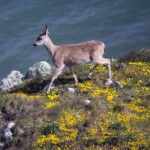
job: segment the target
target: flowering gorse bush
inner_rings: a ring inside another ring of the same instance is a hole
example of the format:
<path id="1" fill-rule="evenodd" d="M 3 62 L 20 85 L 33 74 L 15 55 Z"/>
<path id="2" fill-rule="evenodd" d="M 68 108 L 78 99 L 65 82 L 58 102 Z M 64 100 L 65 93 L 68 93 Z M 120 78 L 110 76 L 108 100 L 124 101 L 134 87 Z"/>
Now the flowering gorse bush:
<path id="1" fill-rule="evenodd" d="M 29 95 L 21 93 L 15 93 L 14 96 L 24 98 L 29 100 L 40 99 L 44 99 L 45 105 L 41 108 L 45 111 L 49 111 L 54 110 L 55 117 L 51 116 L 50 115 L 49 120 L 50 124 L 54 124 L 57 126 L 55 131 L 50 125 L 50 132 L 39 133 L 39 136 L 34 140 L 33 147 L 36 149 L 57 149 L 62 150 L 79 149 L 96 150 L 94 149 L 105 150 L 103 149 L 122 150 L 127 149 L 132 150 L 149 149 L 150 137 L 149 129 L 150 121 L 150 105 L 149 101 L 150 97 L 150 87 L 146 86 L 150 81 L 150 63 L 138 62 L 130 62 L 123 68 L 119 68 L 114 65 L 112 67 L 113 76 L 112 81 L 118 80 L 123 86 L 123 88 L 119 88 L 111 85 L 106 87 L 104 84 L 105 81 L 101 78 L 101 74 L 106 75 L 107 71 L 106 67 L 101 65 L 97 68 L 92 76 L 96 78 L 70 85 L 76 90 L 74 94 L 68 94 L 66 91 L 60 95 L 58 92 L 58 88 L 53 89 L 49 95 L 47 96 L 43 94 L 39 95 Z M 93 65 L 88 65 L 83 67 L 83 71 L 80 72 L 81 75 L 86 70 L 93 67 Z M 86 99 L 90 99 L 92 103 L 86 105 L 82 102 Z M 59 88 L 65 88 L 65 85 L 59 85 Z M 79 102 L 78 106 L 76 101 Z"/>
<path id="2" fill-rule="evenodd" d="M 57 132 L 54 134 L 48 134 L 47 136 L 43 135 L 38 139 L 37 140 L 34 144 L 35 147 L 40 147 L 42 148 L 48 144 L 54 145 L 56 146 L 57 144 L 61 145 L 62 143 L 62 146 L 64 142 L 67 142 L 76 141 L 76 139 L 78 136 L 78 132 L 79 132 L 77 128 L 76 127 L 79 123 L 83 122 L 86 118 L 86 114 L 85 114 L 82 112 L 80 112 L 80 113 L 74 110 L 68 109 L 63 111 L 62 114 L 55 123 L 56 124 L 58 125 L 59 135 Z"/>
<path id="3" fill-rule="evenodd" d="M 47 109 L 49 109 L 59 104 L 58 97 L 59 99 L 59 95 L 57 94 L 56 94 L 58 90 L 58 88 L 54 88 L 51 92 L 50 95 L 46 96 L 48 97 L 48 101 L 46 103 L 44 108 Z"/>

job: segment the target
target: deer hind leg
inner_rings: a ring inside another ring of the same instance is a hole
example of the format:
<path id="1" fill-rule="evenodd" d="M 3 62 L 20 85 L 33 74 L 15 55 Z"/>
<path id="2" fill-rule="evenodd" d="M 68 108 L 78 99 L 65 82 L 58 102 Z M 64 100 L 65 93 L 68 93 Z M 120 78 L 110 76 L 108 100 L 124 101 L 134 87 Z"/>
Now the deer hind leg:
<path id="1" fill-rule="evenodd" d="M 74 73 L 72 65 L 71 67 L 69 67 L 71 74 L 73 74 L 75 82 L 76 83 L 78 83 L 78 80 L 75 74 Z"/>
<path id="2" fill-rule="evenodd" d="M 98 62 L 98 64 L 107 64 L 108 66 L 108 75 L 111 80 L 112 76 L 111 71 L 110 59 L 105 58 L 101 58 Z"/>
<path id="3" fill-rule="evenodd" d="M 51 80 L 51 81 L 48 88 L 47 93 L 47 95 L 50 91 L 52 85 L 55 79 L 57 79 L 58 76 L 62 71 L 64 67 L 64 66 L 60 68 L 56 68 Z"/>
<path id="4" fill-rule="evenodd" d="M 96 63 L 89 73 L 88 76 L 88 78 L 90 78 L 94 71 L 97 67 L 99 64 Z"/>

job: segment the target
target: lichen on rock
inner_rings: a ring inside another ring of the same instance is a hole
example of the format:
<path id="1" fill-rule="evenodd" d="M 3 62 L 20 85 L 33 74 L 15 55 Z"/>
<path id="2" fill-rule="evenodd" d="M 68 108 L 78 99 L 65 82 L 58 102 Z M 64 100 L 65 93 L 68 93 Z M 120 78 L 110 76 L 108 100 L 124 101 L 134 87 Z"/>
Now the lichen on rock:
<path id="1" fill-rule="evenodd" d="M 38 77 L 45 76 L 51 74 L 51 70 L 52 68 L 50 64 L 45 61 L 40 61 L 42 62 L 39 62 L 35 64 L 31 67 L 30 66 L 25 76 L 26 80 L 28 78 L 34 77 Z"/>
<path id="2" fill-rule="evenodd" d="M 12 72 L 11 70 L 11 73 L 7 75 L 7 77 L 1 80 L 0 83 L 0 91 L 5 91 L 11 89 L 13 87 L 22 83 L 22 79 L 24 76 L 18 71 L 13 70 Z"/>

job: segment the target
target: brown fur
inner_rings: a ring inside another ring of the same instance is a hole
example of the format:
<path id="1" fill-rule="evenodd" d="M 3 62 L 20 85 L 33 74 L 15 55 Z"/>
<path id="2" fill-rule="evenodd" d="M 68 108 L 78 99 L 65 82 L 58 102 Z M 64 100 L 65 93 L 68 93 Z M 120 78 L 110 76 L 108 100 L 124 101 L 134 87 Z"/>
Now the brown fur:
<path id="1" fill-rule="evenodd" d="M 91 61 L 95 63 L 99 60 L 99 58 L 103 56 L 104 52 L 104 43 L 95 41 L 88 41 L 90 42 L 86 42 L 78 44 L 66 45 L 58 46 L 56 50 L 58 52 L 55 52 L 53 58 L 53 62 L 56 67 L 60 67 L 62 64 L 62 63 L 66 66 L 71 66 L 83 64 L 87 62 L 87 61 Z"/>

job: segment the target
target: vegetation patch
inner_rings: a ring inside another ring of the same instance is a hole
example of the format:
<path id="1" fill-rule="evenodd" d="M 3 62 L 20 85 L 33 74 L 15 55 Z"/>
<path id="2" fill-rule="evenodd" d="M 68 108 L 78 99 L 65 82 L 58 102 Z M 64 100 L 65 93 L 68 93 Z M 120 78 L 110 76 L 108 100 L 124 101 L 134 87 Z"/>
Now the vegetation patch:
<path id="1" fill-rule="evenodd" d="M 119 59 L 119 61 L 124 62 L 130 62 L 128 61 L 135 62 L 150 62 L 150 49 L 142 49 L 138 50 L 132 51 Z"/>
<path id="2" fill-rule="evenodd" d="M 68 71 L 64 72 L 55 83 L 56 87 L 47 96 L 43 90 L 45 84 L 49 83 L 50 78 L 48 77 L 24 82 L 21 86 L 17 87 L 10 92 L 0 94 L 0 143 L 4 144 L 3 149 L 18 149 L 23 150 L 28 149 L 43 150 L 67 150 L 78 149 L 93 150 L 97 149 L 102 150 L 108 149 L 117 150 L 122 150 L 126 149 L 133 150 L 146 150 L 150 149 L 150 133 L 149 129 L 150 123 L 150 87 L 148 86 L 150 77 L 150 63 L 141 61 L 125 61 L 123 67 L 121 62 L 114 62 L 112 65 L 113 81 L 119 81 L 123 86 L 123 88 L 119 88 L 114 86 L 109 86 L 104 84 L 108 73 L 106 67 L 100 65 L 89 80 L 87 76 L 88 72 L 92 65 L 87 65 L 75 68 L 75 71 L 79 77 L 79 83 L 75 84 L 74 85 L 73 76 L 68 73 Z M 12 121 L 16 124 L 12 132 L 13 134 L 13 139 L 9 139 L 4 138 L 3 133 L 5 128 L 10 121 Z M 76 89 L 74 93 L 69 92 L 67 89 L 68 87 Z M 86 99 L 90 100 L 89 104 L 83 103 Z"/>

